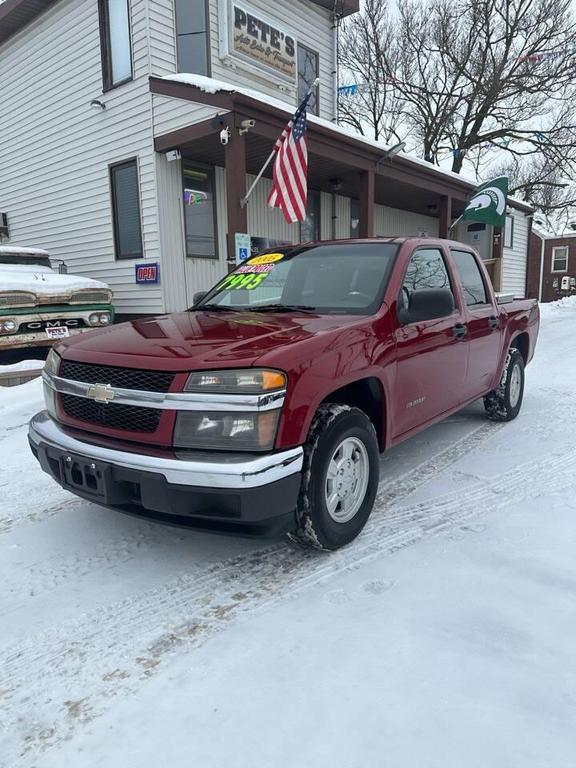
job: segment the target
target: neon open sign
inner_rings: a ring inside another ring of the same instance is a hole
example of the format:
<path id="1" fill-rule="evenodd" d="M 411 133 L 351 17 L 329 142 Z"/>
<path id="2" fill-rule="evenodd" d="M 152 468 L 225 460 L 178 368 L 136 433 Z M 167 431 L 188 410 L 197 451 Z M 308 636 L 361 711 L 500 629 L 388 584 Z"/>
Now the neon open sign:
<path id="1" fill-rule="evenodd" d="M 159 263 L 150 263 L 148 264 L 135 264 L 135 275 L 137 284 L 157 284 L 160 282 Z"/>

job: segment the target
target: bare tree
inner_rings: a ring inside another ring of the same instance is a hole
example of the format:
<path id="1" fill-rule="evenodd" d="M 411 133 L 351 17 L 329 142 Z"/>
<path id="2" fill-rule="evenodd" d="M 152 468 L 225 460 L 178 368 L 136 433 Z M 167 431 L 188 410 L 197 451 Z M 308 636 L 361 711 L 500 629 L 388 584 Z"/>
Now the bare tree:
<path id="1" fill-rule="evenodd" d="M 402 140 L 408 131 L 402 102 L 392 83 L 387 77 L 387 66 L 395 58 L 392 49 L 395 45 L 394 28 L 389 16 L 386 4 L 380 0 L 366 0 L 363 12 L 353 16 L 343 24 L 338 50 L 340 85 L 348 87 L 348 91 L 340 91 L 338 99 L 338 116 L 340 124 L 347 124 L 363 135 L 386 142 Z"/>
<path id="2" fill-rule="evenodd" d="M 515 190 L 531 202 L 541 201 L 550 212 L 568 207 L 572 196 L 558 179 L 563 176 L 576 178 L 576 25 L 569 0 L 410 0 L 401 4 L 397 15 L 390 15 L 378 0 L 367 0 L 362 11 L 344 26 L 341 49 L 341 72 L 363 86 L 362 94 L 342 104 L 341 119 L 364 133 L 370 130 L 375 138 L 407 139 L 410 147 L 435 164 L 447 153 L 452 156 L 452 170 L 459 173 L 467 162 L 481 177 L 491 173 L 495 166 L 509 166 L 521 183 Z M 529 174 L 537 174 L 531 183 Z"/>

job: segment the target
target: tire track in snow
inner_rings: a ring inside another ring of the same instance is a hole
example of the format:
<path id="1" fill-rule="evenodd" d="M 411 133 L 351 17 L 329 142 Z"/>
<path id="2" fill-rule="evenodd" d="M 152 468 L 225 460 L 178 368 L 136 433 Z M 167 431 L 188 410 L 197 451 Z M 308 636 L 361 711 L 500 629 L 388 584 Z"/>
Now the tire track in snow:
<path id="1" fill-rule="evenodd" d="M 250 554 L 239 555 L 205 569 L 201 575 L 184 575 L 162 586 L 95 611 L 30 638 L 0 655 L 0 717 L 9 733 L 20 736 L 20 742 L 7 744 L 0 751 L 17 768 L 20 754 L 29 762 L 32 755 L 71 737 L 78 727 L 105 712 L 112 697 L 137 691 L 142 682 L 169 661 L 171 653 L 199 645 L 234 620 L 239 620 L 304 590 L 372 560 L 415 543 L 426 536 L 460 525 L 485 511 L 494 511 L 563 486 L 576 484 L 576 451 L 563 457 L 552 456 L 544 461 L 533 461 L 495 477 L 491 483 L 443 495 L 430 502 L 394 507 L 385 514 L 379 508 L 359 540 L 347 549 L 325 556 L 282 543 Z"/>
<path id="2" fill-rule="evenodd" d="M 34 598 L 48 593 L 69 581 L 84 577 L 99 570 L 112 568 L 119 564 L 129 561 L 146 550 L 157 546 L 169 538 L 167 532 L 171 532 L 174 540 L 179 537 L 170 529 L 151 523 L 145 529 L 136 531 L 119 539 L 115 538 L 101 542 L 88 554 L 81 552 L 66 556 L 60 551 L 56 556 L 30 565 L 24 578 L 18 575 L 14 580 L 4 582 L 3 590 L 6 595 L 15 594 L 16 604 L 21 605 L 23 591 Z M 477 448 L 501 429 L 504 425 L 486 422 L 438 453 L 392 481 L 381 481 L 375 504 L 375 513 L 408 496 L 431 479 Z M 78 509 L 85 512 L 88 503 L 73 497 L 54 507 L 52 512 L 46 512 L 46 518 L 62 510 L 71 509 L 78 505 Z M 27 521 L 40 521 L 42 512 L 32 512 Z M 386 472 L 386 454 L 384 454 L 382 472 Z M 2 522 L 0 518 L 0 533 L 2 530 Z M 11 607 L 6 605 L 5 610 Z"/>

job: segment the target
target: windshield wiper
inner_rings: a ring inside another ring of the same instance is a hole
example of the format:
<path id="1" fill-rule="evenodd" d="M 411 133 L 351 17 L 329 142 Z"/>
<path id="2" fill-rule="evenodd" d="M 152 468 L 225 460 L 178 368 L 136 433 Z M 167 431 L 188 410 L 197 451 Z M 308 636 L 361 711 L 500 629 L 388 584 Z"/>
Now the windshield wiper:
<path id="1" fill-rule="evenodd" d="M 286 312 L 294 311 L 316 313 L 318 312 L 317 308 L 309 305 L 281 304 L 277 303 L 275 304 L 269 304 L 254 306 L 249 308 L 249 311 L 254 312 L 277 312 L 288 311 Z"/>
<path id="2" fill-rule="evenodd" d="M 193 306 L 187 311 L 201 311 L 205 310 L 214 311 L 222 311 L 235 312 L 244 311 L 239 308 L 223 305 L 217 304 L 213 304 L 209 303 L 203 305 Z"/>

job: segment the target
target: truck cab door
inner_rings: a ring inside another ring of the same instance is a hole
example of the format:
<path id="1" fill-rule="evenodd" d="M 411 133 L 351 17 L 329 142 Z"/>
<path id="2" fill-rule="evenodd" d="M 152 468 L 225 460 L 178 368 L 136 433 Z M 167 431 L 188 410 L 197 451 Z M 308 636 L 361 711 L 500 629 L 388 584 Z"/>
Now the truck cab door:
<path id="1" fill-rule="evenodd" d="M 473 253 L 465 250 L 451 249 L 451 255 L 461 289 L 466 313 L 466 322 L 468 330 L 469 356 L 465 388 L 466 400 L 481 396 L 489 390 L 498 366 L 503 335 L 500 325 L 500 313 L 487 284 L 487 278 Z"/>
<path id="2" fill-rule="evenodd" d="M 398 439 L 421 427 L 442 414 L 455 408 L 462 400 L 468 357 L 468 348 L 465 318 L 459 305 L 460 299 L 454 288 L 446 260 L 441 247 L 419 247 L 412 254 L 405 272 L 398 300 L 399 313 L 408 306 L 412 291 L 428 288 L 443 288 L 451 290 L 454 300 L 454 311 L 449 316 L 405 324 L 398 318 L 394 335 L 396 347 L 396 378 L 393 390 L 394 408 L 392 418 L 393 439 Z"/>

